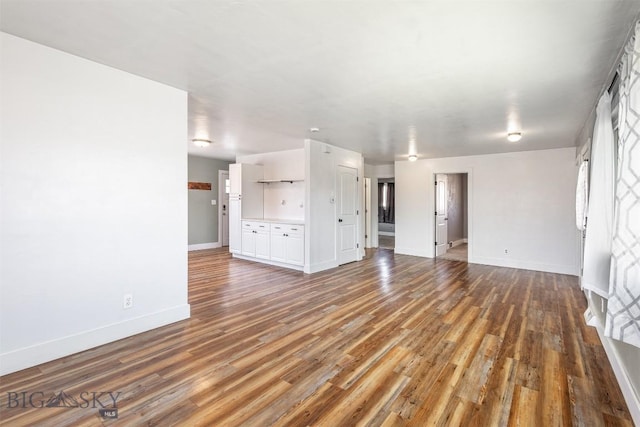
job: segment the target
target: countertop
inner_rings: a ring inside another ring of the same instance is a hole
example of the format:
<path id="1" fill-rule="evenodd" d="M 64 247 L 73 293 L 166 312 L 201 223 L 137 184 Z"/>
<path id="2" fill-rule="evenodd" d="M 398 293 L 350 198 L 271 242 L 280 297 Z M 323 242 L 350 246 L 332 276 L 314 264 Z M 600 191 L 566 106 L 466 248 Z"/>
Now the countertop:
<path id="1" fill-rule="evenodd" d="M 287 219 L 271 218 L 242 218 L 243 221 L 252 221 L 272 223 L 278 223 L 294 225 L 305 225 L 304 220 Z"/>

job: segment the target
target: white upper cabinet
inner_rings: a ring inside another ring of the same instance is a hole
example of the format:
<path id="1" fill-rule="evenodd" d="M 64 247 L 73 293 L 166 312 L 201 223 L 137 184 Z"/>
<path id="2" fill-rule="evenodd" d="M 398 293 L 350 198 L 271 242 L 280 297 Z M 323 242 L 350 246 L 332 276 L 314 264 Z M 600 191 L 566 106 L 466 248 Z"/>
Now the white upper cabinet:
<path id="1" fill-rule="evenodd" d="M 263 184 L 257 182 L 263 178 L 263 165 L 258 165 L 237 163 L 229 165 L 230 193 L 230 199 L 239 199 L 242 201 L 240 214 L 241 218 L 263 218 L 264 204 Z"/>
<path id="2" fill-rule="evenodd" d="M 230 197 L 237 196 L 241 194 L 242 182 L 242 164 L 230 164 L 229 167 L 230 192 Z"/>

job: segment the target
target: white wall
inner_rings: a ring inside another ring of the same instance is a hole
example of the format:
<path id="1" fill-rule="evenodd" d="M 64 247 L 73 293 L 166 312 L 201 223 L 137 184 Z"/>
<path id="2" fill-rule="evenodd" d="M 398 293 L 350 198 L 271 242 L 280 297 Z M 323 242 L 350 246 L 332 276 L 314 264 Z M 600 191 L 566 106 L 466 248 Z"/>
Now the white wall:
<path id="1" fill-rule="evenodd" d="M 415 162 L 401 161 L 395 163 L 396 201 L 396 253 L 434 257 L 434 173 L 468 173 L 469 217 L 469 262 L 570 274 L 578 274 L 578 261 L 577 257 L 578 233 L 575 228 L 575 188 L 577 176 L 574 148 L 475 156 L 420 160 Z"/>
<path id="2" fill-rule="evenodd" d="M 337 219 L 335 205 L 331 200 L 336 195 L 336 172 L 339 165 L 349 166 L 358 170 L 359 183 L 363 183 L 363 174 L 364 166 L 362 154 L 313 140 L 305 140 L 305 149 L 307 177 L 305 182 L 306 190 L 305 241 L 305 255 L 306 263 L 304 272 L 311 273 L 338 266 L 336 246 L 336 229 Z M 360 214 L 358 220 L 358 240 L 361 251 L 359 255 L 360 259 L 364 254 L 364 196 L 361 185 L 358 185 L 358 193 Z"/>
<path id="3" fill-rule="evenodd" d="M 364 173 L 366 177 L 373 178 L 393 178 L 395 175 L 395 168 L 394 164 L 389 164 L 373 165 L 365 164 L 364 169 Z"/>
<path id="4" fill-rule="evenodd" d="M 1 190 L 0 373 L 8 373 L 189 317 L 187 298 L 187 158 L 185 142 L 187 135 L 187 93 L 0 32 L 1 76 Z M 132 293 L 135 307 L 123 310 L 123 294 Z"/>
<path id="5" fill-rule="evenodd" d="M 304 206 L 305 202 L 305 183 L 301 181 L 291 183 L 287 182 L 263 184 L 264 200 L 264 218 L 292 220 L 304 220 L 305 212 Z M 238 156 L 235 162 L 264 165 L 264 180 L 282 179 L 304 180 L 306 175 L 305 168 L 305 149 L 296 149 L 250 155 Z"/>

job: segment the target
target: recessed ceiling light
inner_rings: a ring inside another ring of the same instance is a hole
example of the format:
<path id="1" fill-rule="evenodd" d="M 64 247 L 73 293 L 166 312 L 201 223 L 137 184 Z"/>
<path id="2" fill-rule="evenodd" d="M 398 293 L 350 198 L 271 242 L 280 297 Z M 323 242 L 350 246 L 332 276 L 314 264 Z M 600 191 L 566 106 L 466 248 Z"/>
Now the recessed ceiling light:
<path id="1" fill-rule="evenodd" d="M 412 162 L 417 160 L 418 158 L 418 156 L 414 154 L 408 156 L 408 160 Z"/>
<path id="2" fill-rule="evenodd" d="M 311 127 L 309 130 L 310 132 L 315 133 L 320 131 L 320 128 L 316 127 Z"/>
<path id="3" fill-rule="evenodd" d="M 518 142 L 522 137 L 522 133 L 520 132 L 509 132 L 507 136 L 508 141 L 513 142 Z"/>
<path id="4" fill-rule="evenodd" d="M 201 147 L 205 147 L 209 146 L 212 142 L 211 140 L 205 139 L 195 138 L 197 139 L 192 139 L 192 141 L 196 146 Z"/>

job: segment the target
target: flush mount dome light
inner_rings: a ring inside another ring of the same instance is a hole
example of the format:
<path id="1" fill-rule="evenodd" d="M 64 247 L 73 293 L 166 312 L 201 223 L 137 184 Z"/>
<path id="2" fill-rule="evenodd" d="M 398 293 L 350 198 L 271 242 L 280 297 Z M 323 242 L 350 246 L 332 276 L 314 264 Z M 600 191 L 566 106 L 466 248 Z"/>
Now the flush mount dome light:
<path id="1" fill-rule="evenodd" d="M 195 138 L 197 139 L 192 139 L 192 141 L 196 146 L 201 147 L 205 147 L 209 146 L 212 142 L 211 140 L 205 139 Z"/>
<path id="2" fill-rule="evenodd" d="M 509 134 L 508 132 L 507 138 L 509 142 L 518 142 L 522 137 L 522 133 L 520 132 L 510 132 Z"/>
<path id="3" fill-rule="evenodd" d="M 308 130 L 312 133 L 316 133 L 320 131 L 320 128 L 316 127 L 312 127 Z"/>
<path id="4" fill-rule="evenodd" d="M 418 158 L 418 156 L 414 154 L 408 156 L 408 160 L 412 162 L 417 160 Z"/>

